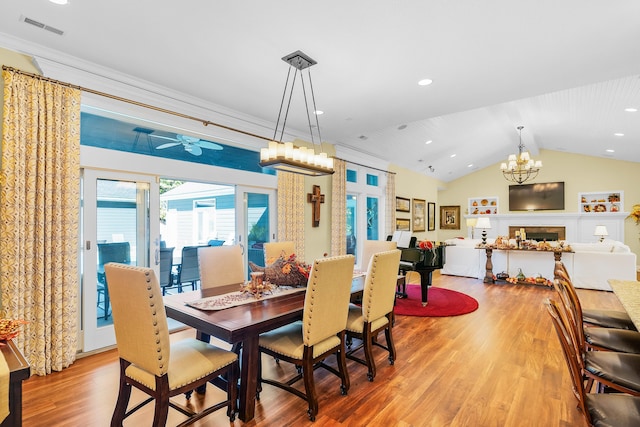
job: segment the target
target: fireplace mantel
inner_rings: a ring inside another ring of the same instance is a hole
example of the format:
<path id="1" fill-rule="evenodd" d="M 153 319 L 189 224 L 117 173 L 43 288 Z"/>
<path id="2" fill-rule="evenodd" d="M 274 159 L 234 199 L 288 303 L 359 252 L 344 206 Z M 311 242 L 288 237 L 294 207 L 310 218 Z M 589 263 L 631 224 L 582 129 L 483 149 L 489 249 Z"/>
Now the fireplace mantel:
<path id="1" fill-rule="evenodd" d="M 624 241 L 624 220 L 630 214 L 626 212 L 606 213 L 591 213 L 587 214 L 577 213 L 525 213 L 497 214 L 486 215 L 491 221 L 492 228 L 487 230 L 487 237 L 507 236 L 509 232 L 509 226 L 564 226 L 566 230 L 566 241 L 580 243 L 596 242 L 600 238 L 593 235 L 596 225 L 605 225 L 609 234 L 608 238 L 619 241 Z M 477 218 L 479 215 L 466 215 L 465 218 Z M 467 235 L 471 236 L 471 231 L 469 227 Z"/>

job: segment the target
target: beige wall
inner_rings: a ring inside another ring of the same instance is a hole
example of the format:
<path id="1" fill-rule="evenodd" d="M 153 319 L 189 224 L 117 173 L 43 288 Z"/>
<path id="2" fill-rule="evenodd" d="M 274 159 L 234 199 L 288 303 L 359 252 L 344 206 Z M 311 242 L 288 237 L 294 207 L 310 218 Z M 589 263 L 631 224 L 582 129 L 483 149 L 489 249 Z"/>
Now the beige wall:
<path id="1" fill-rule="evenodd" d="M 621 161 L 548 150 L 543 150 L 533 158 L 542 160 L 544 166 L 534 182 L 544 182 L 565 181 L 565 210 L 559 212 L 578 212 L 578 192 L 593 192 L 624 191 L 624 212 L 630 212 L 634 204 L 640 203 L 640 164 L 633 162 Z M 499 197 L 499 213 L 508 213 L 508 187 L 510 183 L 503 178 L 499 168 L 500 162 L 451 182 L 444 184 L 444 188 L 438 193 L 438 205 L 460 205 L 462 215 L 467 214 L 467 199 L 471 197 L 494 196 Z M 625 219 L 625 242 L 640 259 L 640 226 L 635 225 L 631 219 Z M 442 240 L 459 235 L 468 235 L 464 221 L 460 231 L 440 230 L 438 238 Z"/>
<path id="2" fill-rule="evenodd" d="M 441 182 L 425 175 L 391 164 L 389 170 L 396 173 L 396 196 L 410 199 L 414 198 L 436 203 L 436 214 L 435 223 L 436 229 L 433 231 L 428 231 L 428 227 L 425 227 L 426 231 L 422 232 L 412 233 L 420 240 L 443 240 L 440 235 L 438 213 L 438 187 Z M 396 212 L 396 218 L 412 218 L 412 212 L 408 213 L 404 212 Z M 413 221 L 411 221 L 411 227 L 413 230 Z M 395 204 L 395 200 L 390 202 Z"/>
<path id="3" fill-rule="evenodd" d="M 304 260 L 310 263 L 314 260 L 319 258 L 323 258 L 325 253 L 330 254 L 331 250 L 331 213 L 332 197 L 331 193 L 332 185 L 332 175 L 318 177 L 305 177 L 305 210 L 304 214 L 305 232 L 305 253 Z M 320 185 L 321 194 L 325 194 L 325 200 L 320 209 L 320 223 L 318 227 L 313 227 L 312 222 L 312 204 L 307 202 L 307 194 L 313 193 L 313 185 Z"/>

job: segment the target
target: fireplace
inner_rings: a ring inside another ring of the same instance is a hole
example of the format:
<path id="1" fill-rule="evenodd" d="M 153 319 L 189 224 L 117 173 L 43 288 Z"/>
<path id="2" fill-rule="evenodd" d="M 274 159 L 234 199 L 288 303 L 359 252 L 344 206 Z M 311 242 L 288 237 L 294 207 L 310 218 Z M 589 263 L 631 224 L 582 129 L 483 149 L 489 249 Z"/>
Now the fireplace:
<path id="1" fill-rule="evenodd" d="M 528 240 L 545 241 L 543 240 L 550 241 L 565 240 L 565 226 L 509 226 L 509 238 L 515 239 L 515 232 L 524 229 Z"/>

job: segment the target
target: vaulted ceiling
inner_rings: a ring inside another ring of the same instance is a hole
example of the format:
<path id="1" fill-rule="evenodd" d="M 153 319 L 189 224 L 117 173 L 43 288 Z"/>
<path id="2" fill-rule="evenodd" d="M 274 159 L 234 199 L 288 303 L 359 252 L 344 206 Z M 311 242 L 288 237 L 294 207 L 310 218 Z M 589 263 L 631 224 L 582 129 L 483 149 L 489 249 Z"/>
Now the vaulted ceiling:
<path id="1" fill-rule="evenodd" d="M 275 124 L 288 67 L 280 58 L 300 49 L 319 63 L 311 68 L 317 108 L 325 112 L 319 119 L 323 140 L 371 155 L 447 182 L 501 161 L 518 148 L 518 126 L 523 126 L 522 141 L 534 155 L 542 148 L 640 162 L 640 112 L 626 112 L 628 108 L 640 109 L 640 2 L 633 0 L 606 2 L 599 0 L 528 1 L 410 0 L 399 2 L 364 0 L 309 2 L 291 0 L 218 2 L 203 0 L 180 2 L 164 0 L 74 0 L 62 7 L 45 0 L 4 0 L 0 17 L 0 40 L 21 40 L 51 49 L 52 57 L 71 56 L 157 84 Z M 286 126 L 303 131 L 308 128 L 306 116 L 293 107 Z M 50 31 L 25 22 L 25 18 L 47 25 Z M 419 79 L 433 79 L 432 85 L 418 86 Z"/>

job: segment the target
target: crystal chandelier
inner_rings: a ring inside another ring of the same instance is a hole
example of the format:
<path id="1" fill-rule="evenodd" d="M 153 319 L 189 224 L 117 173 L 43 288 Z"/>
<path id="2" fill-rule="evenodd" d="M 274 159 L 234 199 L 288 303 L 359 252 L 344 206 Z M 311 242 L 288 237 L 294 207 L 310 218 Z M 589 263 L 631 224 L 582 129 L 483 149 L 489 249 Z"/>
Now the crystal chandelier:
<path id="1" fill-rule="evenodd" d="M 302 71 L 318 63 L 299 50 L 281 58 L 290 65 L 284 90 L 273 139 L 269 143 L 267 148 L 262 148 L 260 152 L 260 166 L 272 168 L 278 170 L 313 176 L 333 174 L 333 158 L 328 157 L 326 153 L 322 152 L 316 153 L 310 113 L 307 98 L 307 91 Z M 314 148 L 295 147 L 292 142 L 282 142 L 282 138 L 285 128 L 298 71 L 302 86 L 308 122 L 311 133 L 311 141 Z M 280 135 L 280 141 L 276 140 L 284 105 L 292 69 L 295 70 L 289 92 L 289 97 Z M 311 81 L 310 69 L 308 75 L 308 83 L 313 104 L 313 113 L 316 117 L 316 125 L 319 140 L 321 144 L 321 137 L 317 111 L 315 105 L 315 98 Z"/>
<path id="2" fill-rule="evenodd" d="M 505 178 L 510 181 L 520 184 L 533 179 L 537 176 L 542 164 L 541 160 L 535 161 L 530 158 L 529 152 L 525 151 L 525 147 L 522 141 L 522 132 L 523 126 L 518 126 L 519 136 L 518 154 L 511 154 L 506 162 L 501 163 L 501 169 Z"/>

